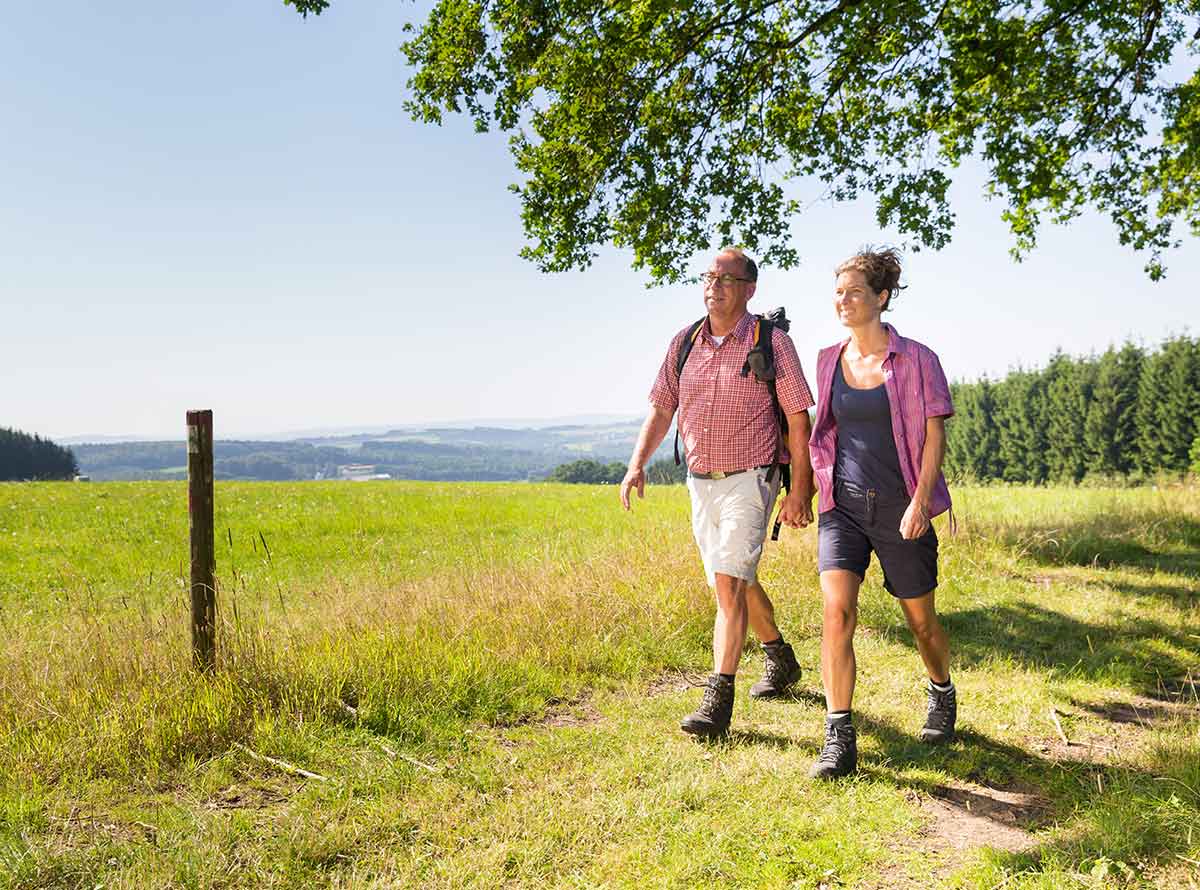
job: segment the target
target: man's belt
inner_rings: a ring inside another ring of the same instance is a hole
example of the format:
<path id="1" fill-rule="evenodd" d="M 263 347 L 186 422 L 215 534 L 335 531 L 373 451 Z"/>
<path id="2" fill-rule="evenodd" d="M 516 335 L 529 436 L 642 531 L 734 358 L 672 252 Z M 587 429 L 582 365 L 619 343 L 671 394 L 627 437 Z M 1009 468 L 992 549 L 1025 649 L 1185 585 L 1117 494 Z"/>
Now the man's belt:
<path id="1" fill-rule="evenodd" d="M 719 471 L 708 473 L 695 473 L 689 469 L 688 474 L 691 478 L 706 480 L 720 480 L 752 470 L 768 469 L 771 464 L 730 471 Z"/>

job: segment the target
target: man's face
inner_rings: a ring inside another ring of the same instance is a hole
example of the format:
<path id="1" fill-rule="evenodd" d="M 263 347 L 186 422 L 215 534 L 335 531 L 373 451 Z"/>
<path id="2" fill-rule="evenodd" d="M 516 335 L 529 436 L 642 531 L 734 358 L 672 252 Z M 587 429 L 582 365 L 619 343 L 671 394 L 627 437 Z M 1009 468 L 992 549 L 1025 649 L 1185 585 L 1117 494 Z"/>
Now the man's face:
<path id="1" fill-rule="evenodd" d="M 747 305 L 755 290 L 755 283 L 742 280 L 745 276 L 745 264 L 743 259 L 735 255 L 719 254 L 711 264 L 704 282 L 704 304 L 710 314 L 725 317 L 740 317 L 746 310 Z M 722 283 L 721 277 L 730 276 L 733 280 L 728 283 Z"/>

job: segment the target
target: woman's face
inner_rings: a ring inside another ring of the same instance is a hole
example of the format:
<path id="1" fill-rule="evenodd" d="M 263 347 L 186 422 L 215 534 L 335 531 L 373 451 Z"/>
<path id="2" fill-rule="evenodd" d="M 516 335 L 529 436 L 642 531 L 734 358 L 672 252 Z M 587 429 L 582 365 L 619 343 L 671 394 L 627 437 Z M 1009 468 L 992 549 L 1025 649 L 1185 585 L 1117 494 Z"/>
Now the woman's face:
<path id="1" fill-rule="evenodd" d="M 857 327 L 878 319 L 887 301 L 887 291 L 873 293 L 867 283 L 864 274 L 858 270 L 846 270 L 838 275 L 835 284 L 834 308 L 839 321 L 846 327 Z"/>

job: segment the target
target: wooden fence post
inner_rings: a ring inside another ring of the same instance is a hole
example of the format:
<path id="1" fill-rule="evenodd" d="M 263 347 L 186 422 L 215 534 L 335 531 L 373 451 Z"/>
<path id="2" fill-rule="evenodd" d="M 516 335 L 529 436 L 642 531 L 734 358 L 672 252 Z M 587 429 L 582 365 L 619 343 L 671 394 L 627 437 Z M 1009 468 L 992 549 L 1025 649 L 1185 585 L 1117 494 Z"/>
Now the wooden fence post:
<path id="1" fill-rule="evenodd" d="M 211 410 L 187 411 L 188 441 L 188 501 L 190 532 L 191 571 L 190 578 L 193 663 L 198 670 L 209 673 L 215 669 L 216 633 L 215 549 L 213 477 L 213 418 Z"/>

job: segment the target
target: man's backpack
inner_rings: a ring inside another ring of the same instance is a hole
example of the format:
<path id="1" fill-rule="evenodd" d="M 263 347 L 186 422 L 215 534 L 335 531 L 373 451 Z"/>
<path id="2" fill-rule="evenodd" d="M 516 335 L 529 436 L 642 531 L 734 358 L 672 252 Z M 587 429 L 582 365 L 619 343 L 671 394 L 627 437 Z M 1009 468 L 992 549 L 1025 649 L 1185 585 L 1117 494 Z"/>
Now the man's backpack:
<path id="1" fill-rule="evenodd" d="M 777 328 L 787 333 L 791 322 L 786 318 L 785 309 L 781 307 L 765 314 L 755 316 L 755 323 L 753 345 L 741 370 L 741 377 L 753 373 L 755 378 L 766 385 L 771 397 L 779 428 L 775 454 L 767 478 L 769 482 L 778 469 L 784 489 L 790 491 L 790 468 L 779 463 L 783 441 L 787 434 L 787 420 L 779 402 L 775 381 L 776 373 L 773 348 L 773 330 Z M 680 381 L 683 369 L 707 316 L 690 325 L 682 342 L 676 361 L 676 382 Z M 675 435 L 674 456 L 676 465 L 680 465 L 678 422 Z M 773 540 L 777 536 L 777 528 L 773 536 Z"/>

